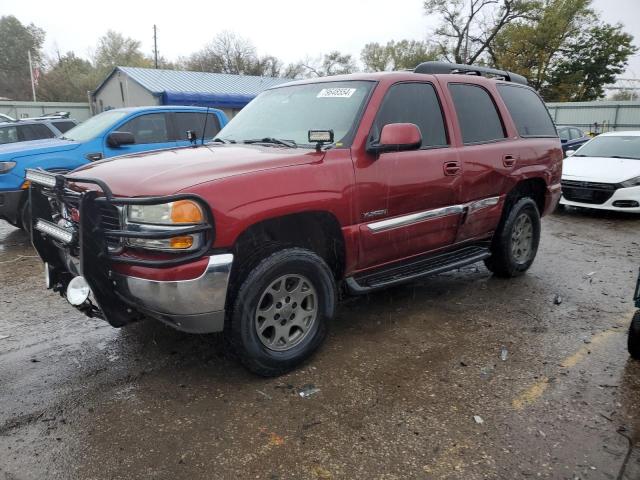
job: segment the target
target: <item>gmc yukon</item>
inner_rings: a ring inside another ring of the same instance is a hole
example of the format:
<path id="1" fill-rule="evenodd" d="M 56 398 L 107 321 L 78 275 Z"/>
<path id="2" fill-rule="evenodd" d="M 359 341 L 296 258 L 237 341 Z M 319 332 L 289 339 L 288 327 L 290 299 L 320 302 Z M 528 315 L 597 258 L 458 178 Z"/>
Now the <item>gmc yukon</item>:
<path id="1" fill-rule="evenodd" d="M 294 82 L 265 91 L 237 115 L 209 144 L 137 154 L 136 162 L 124 158 L 101 160 L 66 175 L 30 170 L 33 243 L 45 264 L 47 285 L 88 316 L 101 318 L 118 328 L 146 317 L 156 319 L 183 331 L 197 333 L 224 331 L 242 362 L 255 373 L 267 376 L 287 372 L 311 355 L 324 340 L 340 291 L 361 294 L 482 261 L 496 276 L 511 277 L 524 273 L 535 259 L 540 237 L 540 217 L 554 210 L 559 198 L 563 154 L 556 129 L 540 97 L 520 76 L 505 71 L 428 61 L 413 71 L 346 75 Z"/>

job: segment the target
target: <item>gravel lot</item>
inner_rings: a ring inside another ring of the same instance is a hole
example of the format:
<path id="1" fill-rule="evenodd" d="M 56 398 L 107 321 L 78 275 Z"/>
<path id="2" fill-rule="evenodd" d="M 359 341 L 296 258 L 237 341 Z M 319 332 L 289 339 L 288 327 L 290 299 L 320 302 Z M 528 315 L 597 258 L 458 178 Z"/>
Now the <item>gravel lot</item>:
<path id="1" fill-rule="evenodd" d="M 640 258 L 640 218 L 572 210 L 545 218 L 539 255 L 528 275 L 509 281 L 494 279 L 482 264 L 366 297 L 349 297 L 342 302 L 325 347 L 301 369 L 278 379 L 260 379 L 249 374 L 225 353 L 220 336 L 188 336 L 148 320 L 121 330 L 79 314 L 56 294 L 45 290 L 41 265 L 23 232 L 0 223 L 0 479 L 205 479 L 331 479 L 480 478 L 640 479 L 640 363 L 628 359 L 625 334 L 633 311 L 632 294 Z M 320 390 L 306 399 L 297 393 L 310 384 Z"/>

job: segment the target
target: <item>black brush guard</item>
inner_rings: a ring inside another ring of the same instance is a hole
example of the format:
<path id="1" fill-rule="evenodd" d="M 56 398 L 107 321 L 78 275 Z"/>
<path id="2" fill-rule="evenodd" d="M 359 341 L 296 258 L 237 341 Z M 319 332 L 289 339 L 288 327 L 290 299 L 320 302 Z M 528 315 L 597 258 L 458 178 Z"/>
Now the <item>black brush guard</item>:
<path id="1" fill-rule="evenodd" d="M 68 284 L 76 274 L 81 274 L 89 285 L 97 305 L 88 302 L 76 308 L 89 316 L 103 318 L 116 328 L 138 320 L 144 315 L 136 310 L 136 306 L 118 293 L 117 286 L 111 275 L 111 263 L 118 263 L 159 268 L 165 268 L 184 264 L 201 258 L 209 252 L 215 233 L 213 218 L 210 210 L 201 197 L 191 194 L 181 194 L 152 197 L 135 197 L 131 198 L 115 197 L 106 183 L 97 179 L 52 175 L 56 180 L 56 187 L 45 186 L 32 181 L 29 192 L 32 223 L 32 243 L 42 260 L 49 265 L 49 276 L 52 288 L 64 296 Z M 202 207 L 207 223 L 178 228 L 170 228 L 149 232 L 138 232 L 122 229 L 116 230 L 103 227 L 101 206 L 124 207 L 128 205 L 152 205 L 166 203 L 185 199 L 194 200 Z M 186 253 L 166 253 L 160 258 L 142 258 L 125 254 L 126 246 L 123 252 L 110 252 L 108 239 L 116 239 L 123 243 L 129 238 L 164 239 L 196 233 L 203 233 L 206 239 L 197 250 Z M 64 205 L 78 209 L 79 217 L 77 222 L 65 220 L 65 228 L 73 230 L 74 240 L 69 244 L 64 244 L 33 228 L 38 218 L 56 224 L 63 216 L 52 208 Z M 97 185 L 101 191 L 79 191 L 69 188 L 69 183 Z M 63 259 L 70 255 L 79 258 L 80 272 L 70 272 L 69 265 Z"/>

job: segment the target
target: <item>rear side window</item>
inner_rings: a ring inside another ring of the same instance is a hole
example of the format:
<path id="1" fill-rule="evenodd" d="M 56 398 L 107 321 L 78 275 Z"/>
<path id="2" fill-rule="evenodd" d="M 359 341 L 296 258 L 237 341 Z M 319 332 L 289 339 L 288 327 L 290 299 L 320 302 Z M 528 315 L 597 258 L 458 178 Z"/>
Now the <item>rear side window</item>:
<path id="1" fill-rule="evenodd" d="M 133 134 L 136 144 L 164 143 L 169 141 L 169 136 L 168 131 L 166 114 L 162 113 L 152 113 L 138 116 L 123 125 L 116 130 L 128 132 Z"/>
<path id="2" fill-rule="evenodd" d="M 563 140 L 567 140 L 567 141 L 571 139 L 570 132 L 570 130 L 571 129 L 562 127 L 557 129 L 559 137 Z"/>
<path id="3" fill-rule="evenodd" d="M 583 137 L 584 135 L 582 131 L 576 128 L 572 128 L 574 129 L 571 129 L 571 139 L 578 139 Z"/>
<path id="4" fill-rule="evenodd" d="M 490 95 L 484 88 L 469 84 L 451 84 L 449 87 L 456 111 L 463 139 L 463 144 L 471 144 L 495 141 L 505 138 L 505 132 L 497 109 Z"/>
<path id="5" fill-rule="evenodd" d="M 555 126 L 541 98 L 532 90 L 528 88 L 505 84 L 498 84 L 498 90 L 509 111 L 512 118 L 521 137 L 557 137 Z"/>
<path id="6" fill-rule="evenodd" d="M 4 127 L 0 128 L 0 144 L 14 143 L 18 141 L 18 137 L 17 128 L 14 126 Z"/>
<path id="7" fill-rule="evenodd" d="M 433 86 L 427 83 L 401 83 L 391 87 L 385 96 L 372 129 L 370 140 L 374 142 L 378 142 L 383 127 L 388 124 L 395 123 L 412 123 L 418 126 L 422 135 L 422 147 L 439 147 L 448 145 L 444 121 L 437 95 Z"/>
<path id="8" fill-rule="evenodd" d="M 69 121 L 55 121 L 57 122 L 52 122 L 53 124 L 61 133 L 65 133 L 72 128 L 76 126 L 75 122 Z"/>
<path id="9" fill-rule="evenodd" d="M 28 125 L 18 125 L 18 134 L 21 140 L 24 141 L 52 138 L 54 137 L 54 133 L 46 126 L 42 124 L 32 124 Z"/>
<path id="10" fill-rule="evenodd" d="M 201 138 L 205 124 L 205 113 L 191 112 L 177 112 L 173 114 L 175 129 L 173 140 L 187 140 L 187 131 L 192 129 L 196 134 L 197 138 Z M 204 139 L 211 139 L 216 136 L 220 129 L 220 125 L 216 114 L 208 114 L 206 121 L 206 130 L 204 134 Z"/>

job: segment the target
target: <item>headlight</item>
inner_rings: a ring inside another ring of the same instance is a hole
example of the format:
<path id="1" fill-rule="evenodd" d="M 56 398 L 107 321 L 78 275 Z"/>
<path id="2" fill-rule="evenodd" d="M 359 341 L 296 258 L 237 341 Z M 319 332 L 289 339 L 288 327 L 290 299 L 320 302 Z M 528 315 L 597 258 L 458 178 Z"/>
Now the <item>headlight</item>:
<path id="1" fill-rule="evenodd" d="M 130 205 L 127 209 L 127 220 L 131 223 L 138 223 L 162 225 L 196 224 L 204 222 L 204 215 L 202 209 L 196 202 L 189 200 L 180 200 L 178 201 L 164 204 L 152 205 Z"/>
<path id="2" fill-rule="evenodd" d="M 16 164 L 16 162 L 8 161 L 2 161 L 4 162 L 0 162 L 0 174 L 8 172 L 14 168 Z"/>
<path id="3" fill-rule="evenodd" d="M 640 176 L 639 176 L 637 177 L 636 177 L 621 183 L 622 187 L 625 188 L 640 186 Z"/>
<path id="4" fill-rule="evenodd" d="M 202 207 L 197 203 L 191 200 L 180 200 L 174 202 L 152 205 L 129 205 L 126 210 L 127 229 L 131 231 L 149 232 L 160 231 L 170 233 L 172 229 L 178 229 L 195 224 L 201 224 L 206 221 Z M 198 233 L 194 234 L 180 235 L 174 237 L 153 239 L 149 238 L 130 238 L 127 242 L 129 246 L 146 249 L 175 252 L 196 250 L 201 247 L 205 239 L 204 234 Z"/>

